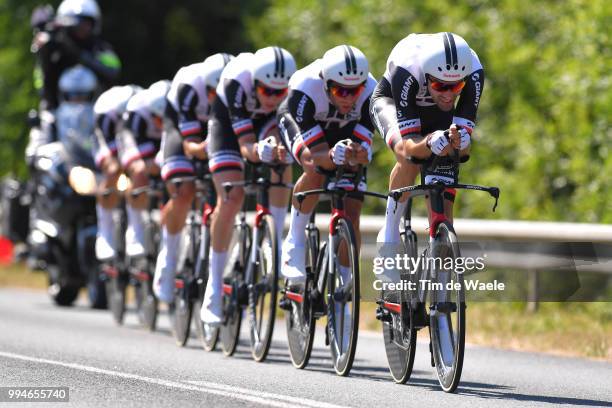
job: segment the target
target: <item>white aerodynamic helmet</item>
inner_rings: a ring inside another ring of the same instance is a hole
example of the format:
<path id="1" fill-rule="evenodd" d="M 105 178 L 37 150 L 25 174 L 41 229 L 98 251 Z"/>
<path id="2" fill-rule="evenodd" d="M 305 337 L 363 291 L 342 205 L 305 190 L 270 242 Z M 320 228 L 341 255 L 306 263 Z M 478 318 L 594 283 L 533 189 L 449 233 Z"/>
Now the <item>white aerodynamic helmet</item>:
<path id="1" fill-rule="evenodd" d="M 204 73 L 206 86 L 212 88 L 216 88 L 220 80 L 221 73 L 225 67 L 234 56 L 230 54 L 224 53 L 217 53 L 206 58 L 203 63 L 204 64 L 205 74 Z"/>
<path id="2" fill-rule="evenodd" d="M 287 88 L 290 77 L 296 72 L 296 63 L 292 55 L 285 49 L 275 46 L 271 46 L 259 50 L 255 52 L 253 65 L 251 69 L 253 80 L 261 83 L 267 87 L 277 89 Z"/>
<path id="3" fill-rule="evenodd" d="M 87 17 L 94 20 L 94 30 L 97 34 L 101 28 L 101 13 L 98 5 L 95 0 L 64 0 L 59 6 L 57 10 L 57 18 L 60 24 L 69 25 L 74 25 L 78 17 Z"/>
<path id="4" fill-rule="evenodd" d="M 170 88 L 171 81 L 167 80 L 161 80 L 152 84 L 147 90 L 147 96 L 149 103 L 149 108 L 152 113 L 157 116 L 162 117 L 164 116 L 166 105 L 166 96 Z"/>
<path id="5" fill-rule="evenodd" d="M 81 65 L 77 65 L 65 70 L 61 75 L 59 81 L 59 89 L 63 99 L 66 100 L 75 95 L 93 97 L 98 85 L 98 82 L 95 74 L 89 69 Z"/>
<path id="6" fill-rule="evenodd" d="M 443 81 L 458 81 L 472 73 L 472 52 L 466 41 L 459 35 L 447 32 L 432 34 L 422 49 L 420 56 L 422 69 L 424 73 Z"/>
<path id="7" fill-rule="evenodd" d="M 369 72 L 369 65 L 366 56 L 358 48 L 348 45 L 339 45 L 327 51 L 322 58 L 322 68 L 321 75 L 325 83 L 326 90 L 330 81 L 346 86 L 352 86 L 361 84 L 367 80 Z"/>

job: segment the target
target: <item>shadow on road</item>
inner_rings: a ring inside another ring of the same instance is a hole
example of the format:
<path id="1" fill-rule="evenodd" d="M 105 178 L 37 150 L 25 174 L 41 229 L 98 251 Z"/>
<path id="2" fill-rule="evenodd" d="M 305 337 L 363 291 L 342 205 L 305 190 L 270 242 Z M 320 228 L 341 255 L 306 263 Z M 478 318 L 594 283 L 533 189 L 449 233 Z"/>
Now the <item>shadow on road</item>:
<path id="1" fill-rule="evenodd" d="M 536 395 L 522 394 L 513 392 L 514 388 L 510 386 L 465 381 L 459 384 L 456 394 L 461 395 L 471 396 L 494 400 L 511 400 L 525 402 L 541 403 L 543 402 L 558 405 L 600 406 L 607 407 L 612 407 L 612 402 L 579 398 L 561 397 Z M 418 378 L 412 377 L 407 385 L 424 386 L 433 391 L 441 391 L 438 381 L 432 379 Z"/>

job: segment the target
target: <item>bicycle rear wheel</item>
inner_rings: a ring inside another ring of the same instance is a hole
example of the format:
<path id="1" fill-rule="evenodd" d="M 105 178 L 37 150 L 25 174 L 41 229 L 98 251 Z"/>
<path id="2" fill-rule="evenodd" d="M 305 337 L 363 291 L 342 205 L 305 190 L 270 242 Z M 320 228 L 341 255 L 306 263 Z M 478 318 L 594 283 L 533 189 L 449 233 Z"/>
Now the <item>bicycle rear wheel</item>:
<path id="1" fill-rule="evenodd" d="M 292 363 L 297 368 L 302 369 L 307 366 L 312 350 L 313 342 L 316 329 L 316 319 L 312 295 L 314 292 L 320 275 L 327 266 L 327 243 L 324 242 L 319 252 L 319 232 L 314 225 L 310 225 L 307 230 L 306 251 L 306 277 L 305 288 L 293 298 L 296 300 L 291 299 L 291 309 L 285 312 L 288 341 L 288 346 Z"/>
<path id="2" fill-rule="evenodd" d="M 230 356 L 234 353 L 239 340 L 240 330 L 242 319 L 242 307 L 239 301 L 249 294 L 243 293 L 246 289 L 244 282 L 244 275 L 247 256 L 249 252 L 250 229 L 247 224 L 240 223 L 235 225 L 233 238 L 229 247 L 230 251 L 223 279 L 223 299 L 224 321 L 220 328 L 220 336 L 223 352 L 226 356 Z"/>
<path id="3" fill-rule="evenodd" d="M 249 308 L 251 343 L 251 350 L 254 359 L 259 362 L 265 360 L 271 343 L 276 315 L 276 307 L 278 284 L 278 245 L 273 218 L 268 215 L 263 217 L 261 226 L 259 227 L 260 239 L 256 247 L 256 263 L 253 267 L 252 282 L 248 282 L 249 288 Z"/>
<path id="4" fill-rule="evenodd" d="M 380 298 L 385 302 L 391 303 L 400 307 L 399 313 L 391 311 L 389 311 L 389 320 L 383 320 L 382 328 L 385 347 L 390 372 L 395 382 L 402 384 L 406 383 L 410 377 L 412 372 L 416 350 L 416 343 L 417 331 L 413 324 L 414 319 L 411 319 L 410 294 L 409 292 L 402 293 L 402 291 L 383 291 Z M 417 238 L 415 233 L 408 228 L 402 235 L 404 253 L 409 257 L 415 259 L 417 255 Z"/>
<path id="5" fill-rule="evenodd" d="M 118 325 L 122 325 L 126 309 L 126 293 L 127 279 L 116 267 L 108 265 L 108 266 L 103 267 L 104 272 L 106 275 L 106 280 L 105 285 L 110 309 L 114 320 Z"/>
<path id="6" fill-rule="evenodd" d="M 335 256 L 328 261 L 329 269 L 327 285 L 328 323 L 327 327 L 334 368 L 337 374 L 343 376 L 348 375 L 352 367 L 357 344 L 359 315 L 359 259 L 356 244 L 356 239 L 352 224 L 347 220 L 343 218 L 337 221 L 335 228 L 332 252 Z M 348 273 L 342 280 L 340 269 L 340 252 L 342 247 L 346 248 L 348 262 L 347 269 Z"/>
<path id="7" fill-rule="evenodd" d="M 219 328 L 210 326 L 202 322 L 200 313 L 208 280 L 209 272 L 210 236 L 210 225 L 203 225 L 201 228 L 200 239 L 200 243 L 196 265 L 196 269 L 197 297 L 194 301 L 193 306 L 193 322 L 195 326 L 197 335 L 205 351 L 212 351 L 215 349 L 219 335 Z"/>
<path id="8" fill-rule="evenodd" d="M 444 392 L 454 392 L 459 383 L 461 375 L 464 355 L 466 319 L 466 309 L 463 276 L 461 273 L 457 273 L 454 267 L 447 267 L 451 262 L 444 262 L 440 264 L 436 264 L 432 272 L 432 282 L 441 283 L 444 288 L 430 291 L 430 323 L 431 349 L 439 382 Z M 444 222 L 439 225 L 436 232 L 432 255 L 434 259 L 453 259 L 452 265 L 455 266 L 455 260 L 460 257 L 459 248 L 454 230 L 450 223 Z M 446 289 L 446 284 L 451 282 L 459 287 L 450 290 Z"/>
<path id="9" fill-rule="evenodd" d="M 189 338 L 192 318 L 193 308 L 194 291 L 196 283 L 194 277 L 199 245 L 199 224 L 196 220 L 196 217 L 192 212 L 188 218 L 188 220 L 183 248 L 187 251 L 179 259 L 178 275 L 176 279 L 177 284 L 175 288 L 175 303 L 173 320 L 173 332 L 177 345 L 182 347 L 186 344 Z"/>

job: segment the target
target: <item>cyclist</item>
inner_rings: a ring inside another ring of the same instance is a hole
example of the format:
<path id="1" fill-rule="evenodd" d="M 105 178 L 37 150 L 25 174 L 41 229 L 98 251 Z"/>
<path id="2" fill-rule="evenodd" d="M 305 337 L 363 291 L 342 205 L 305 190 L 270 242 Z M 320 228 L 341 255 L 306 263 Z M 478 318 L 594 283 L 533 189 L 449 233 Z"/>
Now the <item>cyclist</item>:
<path id="1" fill-rule="evenodd" d="M 122 127 L 122 115 L 126 110 L 129 99 L 142 88 L 135 85 L 114 86 L 99 96 L 94 106 L 95 122 L 94 155 L 96 166 L 102 174 L 103 179 L 99 185 L 100 191 L 111 189 L 110 193 L 104 196 L 99 195 L 97 199 L 97 207 L 98 235 L 96 241 L 96 255 L 99 260 L 107 260 L 114 257 L 116 248 L 114 243 L 112 210 L 118 205 L 119 195 L 112 189 L 116 187 L 117 181 L 121 173 L 121 168 L 117 156 L 117 148 L 116 137 Z"/>
<path id="2" fill-rule="evenodd" d="M 372 153 L 371 145 L 374 127 L 369 117 L 370 97 L 376 85 L 376 81 L 369 71 L 369 65 L 366 57 L 358 48 L 348 45 L 340 45 L 329 50 L 319 59 L 297 72 L 291 79 L 289 96 L 279 109 L 279 125 L 283 139 L 294 158 L 300 165 L 304 172 L 295 184 L 294 191 L 298 192 L 321 188 L 325 177 L 316 171 L 317 166 L 330 171 L 341 165 L 366 165 L 371 161 Z M 306 198 L 300 206 L 295 198 L 292 203 L 290 228 L 282 249 L 281 273 L 294 284 L 302 284 L 305 279 L 305 229 L 319 197 L 313 195 Z M 363 195 L 353 191 L 347 199 L 345 206 L 348 218 L 352 221 L 356 233 L 359 248 L 359 217 L 362 205 Z M 338 186 L 354 187 L 352 183 L 347 180 L 339 180 Z M 348 266 L 343 266 L 341 261 L 340 273 L 346 277 L 349 273 Z M 359 190 L 365 190 L 365 176 L 359 183 Z"/>
<path id="3" fill-rule="evenodd" d="M 276 131 L 276 109 L 287 93 L 289 79 L 296 69 L 295 59 L 288 51 L 279 47 L 267 47 L 252 53 L 242 53 L 230 62 L 223 71 L 217 90 L 217 97 L 213 103 L 211 114 L 208 124 L 209 138 L 208 151 L 210 159 L 209 163 L 217 195 L 217 202 L 211 226 L 211 237 L 210 272 L 201 312 L 202 321 L 211 325 L 219 325 L 222 321 L 222 276 L 225 265 L 232 232 L 231 224 L 242 205 L 244 198 L 244 188 L 235 188 L 226 196 L 222 186 L 223 182 L 234 182 L 243 180 L 244 160 L 254 163 L 284 160 L 286 155 L 273 136 Z M 278 230 L 282 231 L 288 198 L 287 190 L 276 187 L 270 190 L 270 210 Z M 291 173 L 288 166 L 282 176 L 283 182 L 289 182 Z M 280 181 L 274 174 L 271 181 Z"/>
<path id="4" fill-rule="evenodd" d="M 174 77 L 167 96 L 166 115 L 167 121 L 162 139 L 163 163 L 161 174 L 171 199 L 166 203 L 162 212 L 162 235 L 160 249 L 157 259 L 153 288 L 156 295 L 160 300 L 168 303 L 172 302 L 174 294 L 174 276 L 177 264 L 182 230 L 195 193 L 193 182 L 182 182 L 178 189 L 170 182 L 173 178 L 194 175 L 193 159 L 204 162 L 207 160 L 206 147 L 207 125 L 210 106 L 216 95 L 216 89 L 222 70 L 232 57 L 230 54 L 219 53 L 206 58 L 203 62 L 194 64 L 181 68 Z"/>
<path id="5" fill-rule="evenodd" d="M 484 71 L 476 53 L 471 49 L 463 38 L 456 34 L 446 32 L 433 34 L 410 34 L 396 45 L 388 58 L 386 70 L 372 97 L 371 110 L 372 119 L 386 143 L 395 154 L 396 162 L 390 176 L 389 190 L 413 184 L 420 169 L 418 165 L 410 161 L 411 158 L 427 159 L 437 156 L 448 156 L 452 149 L 459 149 L 461 155 L 468 154 L 477 111 L 484 85 Z M 407 203 L 408 195 L 404 194 L 397 206 L 392 198 L 388 198 L 384 224 L 376 241 L 395 244 L 400 242 L 399 224 Z M 445 215 L 452 221 L 452 206 L 456 192 L 449 188 L 445 193 Z M 445 174 L 441 164 L 436 170 L 435 178 L 452 182 L 454 174 Z M 447 139 L 445 131 L 450 135 Z"/>
<path id="6" fill-rule="evenodd" d="M 126 111 L 123 116 L 124 126 L 119 139 L 119 152 L 121 164 L 131 182 L 130 187 L 126 190 L 127 198 L 126 207 L 128 224 L 125 237 L 125 254 L 130 257 L 136 257 L 144 254 L 144 223 L 143 214 L 147 207 L 148 199 L 147 194 L 141 194 L 133 198 L 130 193 L 134 189 L 147 186 L 149 177 L 159 175 L 160 169 L 154 159 L 160 147 L 163 127 L 163 120 L 166 104 L 166 96 L 171 82 L 167 80 L 161 80 L 152 84 L 149 88 L 139 91 L 129 99 Z"/>

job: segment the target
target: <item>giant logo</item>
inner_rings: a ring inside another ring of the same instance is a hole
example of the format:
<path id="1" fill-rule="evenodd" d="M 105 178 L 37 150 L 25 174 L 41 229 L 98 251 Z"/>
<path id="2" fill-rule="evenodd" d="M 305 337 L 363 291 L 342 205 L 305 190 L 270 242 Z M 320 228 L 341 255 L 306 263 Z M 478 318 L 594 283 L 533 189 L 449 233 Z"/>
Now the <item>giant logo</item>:
<path id="1" fill-rule="evenodd" d="M 480 77 L 478 73 L 476 71 L 471 77 L 471 78 L 474 82 L 475 86 L 475 91 L 476 91 L 475 95 L 474 106 L 478 108 L 479 101 L 481 94 L 481 84 L 479 81 Z"/>
<path id="2" fill-rule="evenodd" d="M 303 95 L 299 102 L 296 113 L 297 116 L 296 119 L 297 122 L 300 123 L 303 121 L 303 117 L 305 106 L 307 102 L 308 97 L 305 95 Z"/>
<path id="3" fill-rule="evenodd" d="M 405 81 L 400 94 L 400 106 L 404 108 L 408 106 L 408 101 L 407 101 L 410 88 L 413 84 L 414 83 L 414 79 L 412 76 L 408 76 Z"/>

